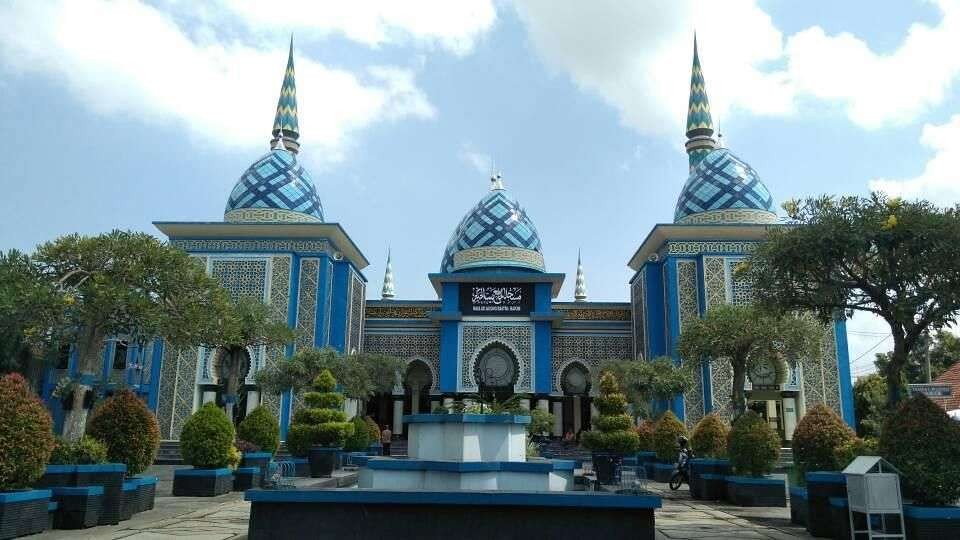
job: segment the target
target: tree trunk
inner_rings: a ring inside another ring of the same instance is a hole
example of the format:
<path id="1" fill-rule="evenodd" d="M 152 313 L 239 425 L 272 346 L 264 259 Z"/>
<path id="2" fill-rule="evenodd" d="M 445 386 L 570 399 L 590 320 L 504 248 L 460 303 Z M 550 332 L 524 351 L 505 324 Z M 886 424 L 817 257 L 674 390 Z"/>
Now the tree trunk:
<path id="1" fill-rule="evenodd" d="M 745 413 L 746 409 L 746 400 L 744 388 L 746 379 L 746 367 L 744 362 L 732 362 L 733 372 L 733 387 L 731 397 L 733 412 L 733 420 L 735 420 Z"/>
<path id="2" fill-rule="evenodd" d="M 85 333 L 80 343 L 78 372 L 81 378 L 97 379 L 97 374 L 102 372 L 102 352 L 104 336 L 98 329 L 94 328 Z M 84 398 L 88 390 L 93 390 L 92 386 L 81 382 L 76 385 L 73 397 L 73 406 L 64 419 L 63 430 L 63 437 L 70 441 L 77 441 L 84 435 L 88 411 L 84 406 Z"/>
<path id="3" fill-rule="evenodd" d="M 893 329 L 894 348 L 887 366 L 887 373 L 885 374 L 887 382 L 887 408 L 891 411 L 895 409 L 901 398 L 904 389 L 902 383 L 902 374 L 908 358 L 908 354 L 906 350 L 903 336 L 895 329 Z"/>

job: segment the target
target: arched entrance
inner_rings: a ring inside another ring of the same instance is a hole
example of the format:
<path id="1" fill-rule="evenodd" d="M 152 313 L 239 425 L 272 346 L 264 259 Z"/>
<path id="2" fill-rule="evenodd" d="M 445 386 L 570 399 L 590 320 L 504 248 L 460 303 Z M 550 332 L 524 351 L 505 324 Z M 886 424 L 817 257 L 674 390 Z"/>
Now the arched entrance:
<path id="1" fill-rule="evenodd" d="M 782 441 L 786 442 L 791 440 L 797 419 L 797 402 L 798 392 L 787 385 L 789 373 L 789 369 L 786 363 L 781 359 L 770 359 L 759 362 L 748 370 L 748 382 L 746 396 L 748 408 L 754 411 L 766 421 L 780 436 Z"/>
<path id="2" fill-rule="evenodd" d="M 404 395 L 404 411 L 408 414 L 414 414 L 427 413 L 431 412 L 430 407 L 430 391 L 432 387 L 433 378 L 430 369 L 425 362 L 418 360 L 413 360 L 408 365 L 403 379 Z"/>
<path id="3" fill-rule="evenodd" d="M 492 343 L 484 348 L 480 353 L 474 366 L 474 376 L 481 398 L 485 400 L 495 399 L 502 402 L 514 394 L 514 389 L 519 373 L 519 363 L 516 357 L 510 349 L 500 343 Z"/>
<path id="4" fill-rule="evenodd" d="M 569 431 L 577 435 L 584 431 L 588 431 L 591 426 L 591 399 L 589 394 L 591 386 L 590 373 L 588 369 L 583 363 L 576 361 L 568 364 L 561 373 L 560 380 L 560 386 L 564 395 L 563 406 L 562 430 L 564 434 Z"/>
<path id="5" fill-rule="evenodd" d="M 246 399 L 247 393 L 243 388 L 243 384 L 251 368 L 251 359 L 246 347 L 236 347 L 222 348 L 217 351 L 214 362 L 214 372 L 218 382 L 217 393 L 217 401 L 224 406 L 227 416 L 237 425 L 245 418 L 247 406 Z"/>

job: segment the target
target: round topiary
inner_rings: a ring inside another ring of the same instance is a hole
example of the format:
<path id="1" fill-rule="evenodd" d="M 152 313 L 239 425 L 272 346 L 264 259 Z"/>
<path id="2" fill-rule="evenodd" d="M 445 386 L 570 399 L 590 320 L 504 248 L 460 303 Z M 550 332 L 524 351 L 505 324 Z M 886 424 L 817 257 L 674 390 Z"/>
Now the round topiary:
<path id="1" fill-rule="evenodd" d="M 763 418 L 752 411 L 748 411 L 734 422 L 729 434 L 727 450 L 732 465 L 737 474 L 752 476 L 762 476 L 770 473 L 779 456 L 780 448 L 780 437 Z"/>
<path id="2" fill-rule="evenodd" d="M 226 467 L 231 461 L 231 452 L 234 448 L 235 431 L 232 423 L 223 411 L 213 403 L 207 403 L 187 419 L 181 432 L 180 445 L 181 454 L 185 462 L 201 469 L 213 469 Z"/>
<path id="3" fill-rule="evenodd" d="M 160 434 L 157 419 L 142 400 L 129 390 L 122 390 L 104 401 L 93 413 L 88 421 L 86 433 L 104 443 L 107 448 L 108 461 L 127 464 L 127 475 L 133 476 L 146 470 L 153 462 L 159 448 Z"/>
<path id="4" fill-rule="evenodd" d="M 372 444 L 380 441 L 381 433 L 380 429 L 376 422 L 369 416 L 365 416 L 365 422 L 366 422 L 370 440 Z"/>
<path id="5" fill-rule="evenodd" d="M 106 445 L 94 438 L 85 434 L 79 441 L 73 442 L 59 438 L 56 439 L 56 444 L 49 461 L 50 464 L 61 464 L 65 465 L 74 464 L 93 464 L 106 463 L 108 460 L 108 451 Z"/>
<path id="6" fill-rule="evenodd" d="M 9 374 L 0 378 L 0 492 L 29 486 L 42 475 L 55 444 L 50 414 L 37 397 L 33 394 L 24 378 L 18 374 Z"/>
<path id="7" fill-rule="evenodd" d="M 960 446 L 960 423 L 949 418 L 943 409 L 921 394 L 917 394 L 900 404 L 895 413 L 889 416 L 883 425 L 879 442 L 880 453 L 902 472 L 901 480 L 907 496 L 912 497 L 917 505 L 953 505 L 960 497 Z"/>
<path id="8" fill-rule="evenodd" d="M 369 433 L 367 425 L 363 418 L 356 416 L 351 421 L 354 427 L 353 434 L 348 437 L 344 446 L 344 450 L 355 452 L 365 451 L 368 447 L 370 443 Z"/>
<path id="9" fill-rule="evenodd" d="M 843 465 L 837 459 L 839 449 L 849 444 L 856 439 L 856 434 L 850 427 L 845 424 L 838 414 L 824 404 L 818 404 L 807 411 L 795 428 L 792 441 L 793 454 L 794 460 L 801 472 L 820 471 L 837 471 L 842 469 Z"/>
<path id="10" fill-rule="evenodd" d="M 654 422 L 647 420 L 642 420 L 634 430 L 637 433 L 639 442 L 638 449 L 640 451 L 654 451 Z"/>
<path id="11" fill-rule="evenodd" d="M 679 445 L 678 440 L 680 436 L 686 436 L 687 432 L 683 423 L 675 416 L 673 412 L 668 410 L 655 422 L 653 430 L 653 451 L 655 451 L 659 460 L 672 463 L 677 459 L 679 452 Z"/>
<path id="12" fill-rule="evenodd" d="M 275 453 L 279 445 L 279 424 L 277 419 L 266 407 L 258 406 L 246 416 L 237 429 L 237 434 L 240 439 L 252 443 L 260 448 L 264 452 Z"/>
<path id="13" fill-rule="evenodd" d="M 326 369 L 315 378 L 313 383 L 315 391 L 304 393 L 304 401 L 308 407 L 295 412 L 287 437 L 287 446 L 292 455 L 305 456 L 312 446 L 343 447 L 348 437 L 354 434 L 355 426 L 352 422 L 348 422 L 342 408 L 344 397 L 335 391 L 336 381 L 330 371 Z"/>
<path id="14" fill-rule="evenodd" d="M 618 381 L 612 373 L 606 372 L 601 376 L 600 385 L 600 396 L 593 400 L 601 415 L 593 421 L 594 430 L 584 433 L 582 439 L 584 446 L 592 451 L 611 452 L 625 454 L 635 452 L 639 443 L 637 435 L 632 428 L 632 419 L 627 413 L 627 404 L 626 397 L 621 393 Z"/>
<path id="15" fill-rule="evenodd" d="M 691 448 L 695 455 L 699 457 L 707 457 L 718 458 L 726 455 L 727 438 L 729 433 L 729 429 L 724 421 L 714 412 L 703 417 L 697 424 L 694 429 L 690 439 Z"/>

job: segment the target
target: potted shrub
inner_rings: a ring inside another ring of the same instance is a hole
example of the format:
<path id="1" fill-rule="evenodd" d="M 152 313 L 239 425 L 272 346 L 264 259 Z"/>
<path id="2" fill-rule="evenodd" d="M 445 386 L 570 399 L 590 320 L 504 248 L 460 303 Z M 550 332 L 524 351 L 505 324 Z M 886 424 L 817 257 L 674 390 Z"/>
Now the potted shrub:
<path id="1" fill-rule="evenodd" d="M 653 443 L 654 423 L 646 419 L 640 421 L 634 430 L 637 434 L 639 442 L 637 456 L 637 464 L 638 468 L 643 468 L 645 477 L 651 478 L 653 474 L 653 464 L 656 460 L 656 454 Z"/>
<path id="2" fill-rule="evenodd" d="M 921 394 L 917 394 L 900 404 L 895 413 L 889 416 L 884 423 L 879 442 L 880 454 L 902 472 L 901 483 L 905 498 L 912 499 L 912 504 L 905 505 L 904 514 L 907 538 L 960 538 L 960 507 L 954 506 L 960 498 L 960 429 L 960 423 L 949 418 L 943 409 Z"/>
<path id="3" fill-rule="evenodd" d="M 239 456 L 234 447 L 235 431 L 232 423 L 221 409 L 213 403 L 207 403 L 187 419 L 182 429 L 180 441 L 180 450 L 185 463 L 193 465 L 194 469 L 180 469 L 175 471 L 173 491 L 174 496 L 215 496 L 230 492 L 232 485 L 232 472 L 228 467 L 234 455 Z"/>
<path id="4" fill-rule="evenodd" d="M 51 418 L 47 410 L 30 389 L 25 379 L 18 374 L 10 374 L 0 378 L 0 536 L 11 537 L 42 532 L 48 525 L 48 505 L 51 494 L 49 489 L 28 489 L 42 474 L 54 447 Z"/>
<path id="5" fill-rule="evenodd" d="M 786 506 L 786 487 L 784 481 L 767 477 L 779 456 L 780 446 L 780 437 L 764 419 L 752 411 L 747 411 L 734 422 L 729 434 L 727 452 L 736 476 L 727 476 L 727 498 L 731 503 L 741 506 Z"/>
<path id="6" fill-rule="evenodd" d="M 678 438 L 687 434 L 685 426 L 679 420 L 672 411 L 666 411 L 657 420 L 654 425 L 653 442 L 654 448 L 658 462 L 653 464 L 653 480 L 660 482 L 667 483 L 672 475 L 679 452 Z"/>
<path id="7" fill-rule="evenodd" d="M 261 484 L 267 478 L 269 463 L 279 447 L 280 437 L 278 420 L 266 407 L 258 406 L 248 414 L 244 420 L 239 424 L 237 431 L 238 438 L 257 448 L 240 449 L 242 453 L 241 467 L 246 468 L 254 467 L 259 469 L 259 479 L 257 485 Z"/>
<path id="8" fill-rule="evenodd" d="M 593 422 L 594 430 L 584 433 L 581 438 L 584 446 L 592 451 L 594 465 L 600 484 L 610 484 L 619 481 L 621 468 L 624 454 L 630 454 L 636 451 L 639 443 L 637 434 L 632 428 L 632 418 L 627 413 L 627 397 L 621 392 L 616 377 L 608 371 L 600 377 L 600 396 L 593 400 L 600 414 Z"/>
<path id="9" fill-rule="evenodd" d="M 308 455 L 312 477 L 331 477 L 337 458 L 347 438 L 353 434 L 354 425 L 346 420 L 346 415 L 342 410 L 344 396 L 335 391 L 336 381 L 329 370 L 324 370 L 315 379 L 313 383 L 315 391 L 305 393 L 304 398 L 307 407 L 296 411 L 288 434 L 287 445 L 293 455 Z"/>
<path id="10" fill-rule="evenodd" d="M 722 498 L 725 491 L 725 477 L 730 474 L 731 470 L 730 462 L 725 459 L 727 440 L 729 433 L 729 429 L 725 421 L 714 412 L 703 417 L 696 425 L 690 439 L 691 449 L 696 457 L 690 462 L 690 492 L 692 497 L 698 499 L 708 499 L 712 500 Z"/>
<path id="11" fill-rule="evenodd" d="M 838 414 L 824 404 L 818 404 L 807 411 L 796 426 L 792 442 L 794 461 L 806 484 L 807 530 L 814 536 L 828 536 L 842 525 L 834 521 L 829 498 L 834 497 L 846 497 L 846 480 L 844 475 L 840 472 L 845 464 L 839 461 L 839 450 L 851 444 L 856 438 L 855 432 L 845 424 Z"/>
<path id="12" fill-rule="evenodd" d="M 367 449 L 367 454 L 373 456 L 382 455 L 381 432 L 379 427 L 375 421 L 370 416 L 366 416 L 364 419 L 367 426 L 370 441 L 371 441 Z"/>

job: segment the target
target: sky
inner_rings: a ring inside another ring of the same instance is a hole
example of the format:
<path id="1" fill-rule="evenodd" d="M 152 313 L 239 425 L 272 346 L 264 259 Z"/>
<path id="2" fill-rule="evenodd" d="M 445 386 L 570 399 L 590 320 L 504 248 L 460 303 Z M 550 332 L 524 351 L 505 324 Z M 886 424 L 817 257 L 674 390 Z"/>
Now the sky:
<path id="1" fill-rule="evenodd" d="M 398 299 L 434 299 L 426 274 L 438 270 L 446 242 L 461 218 L 486 192 L 494 168 L 539 229 L 548 271 L 568 273 L 559 300 L 572 300 L 577 251 L 581 249 L 590 301 L 628 301 L 628 260 L 655 223 L 669 223 L 688 169 L 683 144 L 694 30 L 698 36 L 707 92 L 725 145 L 756 168 L 777 201 L 817 194 L 865 194 L 872 190 L 953 206 L 960 198 L 960 185 L 952 172 L 960 167 L 960 54 L 960 0 L 883 2 L 811 0 L 642 1 L 506 0 L 386 0 L 257 2 L 253 0 L 4 1 L 0 7 L 0 133 L 0 249 L 32 250 L 37 244 L 67 233 L 95 234 L 119 227 L 159 234 L 152 221 L 219 221 L 231 188 L 245 168 L 266 151 L 291 33 L 294 37 L 302 161 L 315 180 L 327 221 L 339 222 L 367 256 L 368 298 L 378 298 L 387 252 L 391 248 Z M 873 354 L 891 348 L 884 322 L 857 315 L 848 325 L 854 376 L 871 371 Z"/>

